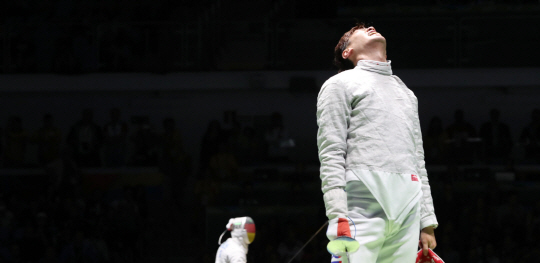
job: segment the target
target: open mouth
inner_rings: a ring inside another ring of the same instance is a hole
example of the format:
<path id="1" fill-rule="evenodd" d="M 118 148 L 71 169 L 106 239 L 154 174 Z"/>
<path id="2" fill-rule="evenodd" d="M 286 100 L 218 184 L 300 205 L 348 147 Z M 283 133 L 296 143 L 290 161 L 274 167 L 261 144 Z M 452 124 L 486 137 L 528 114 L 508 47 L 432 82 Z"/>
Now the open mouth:
<path id="1" fill-rule="evenodd" d="M 371 28 L 369 30 L 368 28 L 367 34 L 368 32 L 368 36 L 375 35 L 373 34 L 377 34 L 379 33 L 374 30 L 376 29 Z"/>

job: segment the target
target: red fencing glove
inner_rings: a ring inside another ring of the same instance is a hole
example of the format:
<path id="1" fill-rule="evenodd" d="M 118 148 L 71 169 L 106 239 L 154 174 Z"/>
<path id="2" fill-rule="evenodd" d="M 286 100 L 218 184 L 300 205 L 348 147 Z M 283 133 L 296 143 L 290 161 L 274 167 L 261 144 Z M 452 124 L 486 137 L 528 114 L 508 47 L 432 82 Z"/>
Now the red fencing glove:
<path id="1" fill-rule="evenodd" d="M 444 262 L 433 250 L 429 249 L 428 255 L 425 256 L 423 255 L 423 251 L 424 250 L 420 249 L 417 254 L 416 263 L 444 263 Z"/>

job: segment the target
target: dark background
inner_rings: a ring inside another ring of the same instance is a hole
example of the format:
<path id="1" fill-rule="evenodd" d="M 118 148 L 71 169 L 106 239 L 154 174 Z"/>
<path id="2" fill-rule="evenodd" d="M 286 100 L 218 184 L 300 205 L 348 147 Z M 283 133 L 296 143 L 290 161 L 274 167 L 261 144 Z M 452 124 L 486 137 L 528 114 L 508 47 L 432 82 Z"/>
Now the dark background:
<path id="1" fill-rule="evenodd" d="M 540 255 L 537 238 L 540 233 L 540 89 L 540 51 L 540 2 L 535 0 L 512 1 L 496 0 L 337 1 L 223 0 L 219 1 L 121 0 L 3 1 L 0 17 L 0 262 L 214 262 L 217 240 L 229 218 L 248 215 L 257 223 L 257 238 L 249 248 L 248 262 L 287 262 L 326 220 L 319 179 L 316 141 L 315 104 L 319 86 L 337 70 L 331 66 L 333 50 L 342 34 L 360 20 L 373 26 L 386 37 L 393 70 L 418 96 L 427 167 L 438 221 L 436 252 L 447 262 L 534 262 Z M 329 262 L 324 230 L 303 251 L 294 262 Z"/>

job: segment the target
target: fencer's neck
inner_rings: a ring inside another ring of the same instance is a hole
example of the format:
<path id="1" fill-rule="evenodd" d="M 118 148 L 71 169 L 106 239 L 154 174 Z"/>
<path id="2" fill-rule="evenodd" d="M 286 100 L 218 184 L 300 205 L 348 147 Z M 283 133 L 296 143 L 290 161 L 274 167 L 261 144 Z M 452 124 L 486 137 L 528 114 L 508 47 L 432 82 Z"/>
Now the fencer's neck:
<path id="1" fill-rule="evenodd" d="M 378 73 L 384 75 L 392 75 L 391 62 L 389 59 L 387 62 L 382 62 L 370 60 L 359 60 L 356 67 L 354 68 L 357 68 L 372 72 Z"/>
<path id="2" fill-rule="evenodd" d="M 245 242 L 244 241 L 242 237 L 232 237 L 233 240 L 244 247 L 244 248 L 248 249 L 249 244 L 248 244 Z"/>
<path id="3" fill-rule="evenodd" d="M 363 60 L 368 60 L 382 62 L 387 62 L 387 60 L 386 49 L 381 46 L 376 46 L 369 48 L 369 47 L 363 50 L 356 56 L 356 60 L 355 66 L 357 65 L 358 61 Z"/>

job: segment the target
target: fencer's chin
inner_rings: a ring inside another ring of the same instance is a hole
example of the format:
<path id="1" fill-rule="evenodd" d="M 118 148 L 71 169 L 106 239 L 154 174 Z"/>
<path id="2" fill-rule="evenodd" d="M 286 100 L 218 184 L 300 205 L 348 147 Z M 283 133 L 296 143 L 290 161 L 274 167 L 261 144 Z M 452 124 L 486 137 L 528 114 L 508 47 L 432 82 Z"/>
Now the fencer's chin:
<path id="1" fill-rule="evenodd" d="M 377 39 L 386 41 L 386 40 L 382 35 L 378 34 L 375 34 L 371 36 L 373 39 Z"/>
<path id="2" fill-rule="evenodd" d="M 372 43 L 380 43 L 386 45 L 386 40 L 383 36 L 379 35 L 377 35 L 371 38 L 371 40 Z"/>

